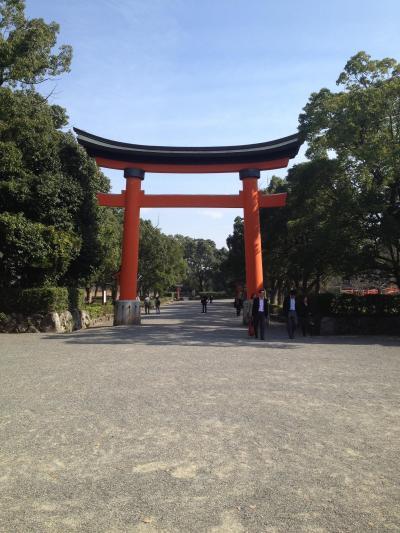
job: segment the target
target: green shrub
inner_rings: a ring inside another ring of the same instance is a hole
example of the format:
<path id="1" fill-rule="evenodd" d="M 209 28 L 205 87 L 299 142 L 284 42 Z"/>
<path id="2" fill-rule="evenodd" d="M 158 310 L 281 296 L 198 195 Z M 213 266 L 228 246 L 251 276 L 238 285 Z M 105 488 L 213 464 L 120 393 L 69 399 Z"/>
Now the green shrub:
<path id="1" fill-rule="evenodd" d="M 44 288 L 39 288 L 23 289 L 21 292 L 21 311 L 25 314 L 39 313 L 58 312 L 66 310 L 69 306 L 68 289 L 64 287 L 48 287 Z"/>
<path id="2" fill-rule="evenodd" d="M 364 316 L 369 317 L 400 316 L 400 295 L 372 295 L 360 296 L 348 294 L 332 295 L 334 294 L 321 294 L 316 297 L 313 300 L 320 316 L 355 317 L 360 317 Z"/>
<path id="3" fill-rule="evenodd" d="M 66 287 L 40 287 L 42 288 L 16 289 L 2 289 L 0 295 L 0 312 L 7 313 L 21 313 L 27 315 L 35 313 L 46 313 L 56 311 L 58 312 L 67 310 L 82 309 L 85 304 L 85 290 L 74 287 L 64 288 Z"/>
<path id="4" fill-rule="evenodd" d="M 109 302 L 105 304 L 94 303 L 90 304 L 85 304 L 85 305 L 81 307 L 81 309 L 87 312 L 91 318 L 98 318 L 105 315 L 110 314 L 112 315 L 114 312 L 114 308 L 113 303 Z"/>

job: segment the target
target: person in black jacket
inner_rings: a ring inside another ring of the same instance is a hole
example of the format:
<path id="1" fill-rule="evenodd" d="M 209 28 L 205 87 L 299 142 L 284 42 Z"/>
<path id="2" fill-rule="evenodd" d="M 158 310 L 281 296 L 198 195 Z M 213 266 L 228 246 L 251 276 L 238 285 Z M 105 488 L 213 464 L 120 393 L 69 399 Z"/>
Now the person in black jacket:
<path id="1" fill-rule="evenodd" d="M 283 313 L 286 318 L 287 322 L 287 326 L 289 338 L 293 339 L 294 337 L 295 331 L 297 327 L 298 319 L 298 307 L 299 303 L 296 294 L 296 290 L 292 289 L 289 295 L 285 297 L 283 304 Z"/>
<path id="2" fill-rule="evenodd" d="M 236 310 L 236 315 L 239 316 L 240 316 L 241 310 L 243 307 L 243 300 L 239 297 L 237 296 L 234 301 L 234 306 Z"/>
<path id="3" fill-rule="evenodd" d="M 253 321 L 255 334 L 255 338 L 260 337 L 261 340 L 264 340 L 265 327 L 266 323 L 266 319 L 268 316 L 268 301 L 266 297 L 265 290 L 261 289 L 258 296 L 253 299 L 252 314 Z"/>
<path id="4" fill-rule="evenodd" d="M 300 301 L 298 305 L 298 309 L 297 313 L 298 315 L 299 321 L 303 336 L 307 336 L 307 333 L 311 335 L 312 313 L 311 308 L 309 304 L 307 296 L 304 296 Z"/>

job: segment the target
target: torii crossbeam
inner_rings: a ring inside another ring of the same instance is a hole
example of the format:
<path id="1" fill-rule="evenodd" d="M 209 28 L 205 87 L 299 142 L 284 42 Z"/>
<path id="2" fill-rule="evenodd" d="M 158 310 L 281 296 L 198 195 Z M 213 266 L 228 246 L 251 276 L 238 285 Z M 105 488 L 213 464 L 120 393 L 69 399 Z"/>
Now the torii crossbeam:
<path id="1" fill-rule="evenodd" d="M 259 212 L 260 208 L 278 207 L 285 206 L 286 194 L 265 195 L 258 191 L 258 181 L 261 170 L 269 170 L 286 167 L 290 159 L 296 156 L 301 143 L 296 135 L 268 142 L 249 145 L 218 147 L 159 147 L 122 143 L 102 138 L 74 128 L 78 136 L 78 141 L 96 161 L 99 166 L 123 170 L 127 189 L 120 194 L 97 193 L 99 204 L 103 206 L 125 208 L 121 273 L 120 278 L 120 298 L 116 315 L 116 324 L 140 323 L 140 314 L 136 300 L 137 290 L 140 207 L 172 208 L 180 207 L 188 208 L 201 207 L 216 208 L 243 208 L 244 220 L 245 255 L 247 296 L 249 297 L 263 286 L 263 274 Z M 141 182 L 144 178 L 146 171 L 162 173 L 216 173 L 237 171 L 243 183 L 243 189 L 236 195 L 147 195 L 141 188 Z"/>

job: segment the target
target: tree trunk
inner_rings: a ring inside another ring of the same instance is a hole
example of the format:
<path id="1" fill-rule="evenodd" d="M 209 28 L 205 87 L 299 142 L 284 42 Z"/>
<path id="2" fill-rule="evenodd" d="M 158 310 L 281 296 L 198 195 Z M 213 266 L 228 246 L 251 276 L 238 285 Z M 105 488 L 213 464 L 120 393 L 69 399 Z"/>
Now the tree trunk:
<path id="1" fill-rule="evenodd" d="M 86 292 L 86 301 L 88 304 L 92 303 L 92 298 L 91 287 L 87 287 L 85 288 Z"/>

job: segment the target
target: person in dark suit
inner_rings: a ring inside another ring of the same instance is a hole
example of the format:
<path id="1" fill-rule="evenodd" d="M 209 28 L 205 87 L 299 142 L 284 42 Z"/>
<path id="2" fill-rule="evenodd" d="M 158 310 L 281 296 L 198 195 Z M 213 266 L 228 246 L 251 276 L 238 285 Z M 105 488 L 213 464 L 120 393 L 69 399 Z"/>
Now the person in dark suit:
<path id="1" fill-rule="evenodd" d="M 255 334 L 255 338 L 259 338 L 264 341 L 264 336 L 265 330 L 266 320 L 268 316 L 268 299 L 267 301 L 265 290 L 261 289 L 258 296 L 254 297 L 253 301 L 252 312 L 252 316 L 254 327 Z"/>
<path id="2" fill-rule="evenodd" d="M 289 295 L 285 297 L 283 304 L 283 313 L 286 318 L 287 322 L 287 326 L 289 338 L 293 339 L 294 337 L 295 331 L 297 327 L 298 319 L 298 304 L 299 306 L 298 300 L 296 297 L 296 290 L 292 289 Z"/>
<path id="3" fill-rule="evenodd" d="M 304 296 L 300 301 L 298 305 L 298 309 L 297 313 L 298 315 L 299 321 L 303 336 L 310 335 L 312 334 L 312 324 L 313 324 L 311 307 L 310 307 L 307 296 Z"/>

